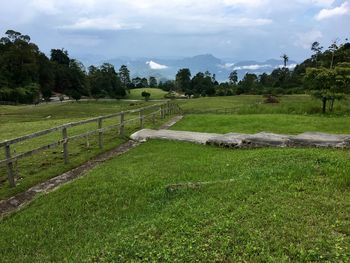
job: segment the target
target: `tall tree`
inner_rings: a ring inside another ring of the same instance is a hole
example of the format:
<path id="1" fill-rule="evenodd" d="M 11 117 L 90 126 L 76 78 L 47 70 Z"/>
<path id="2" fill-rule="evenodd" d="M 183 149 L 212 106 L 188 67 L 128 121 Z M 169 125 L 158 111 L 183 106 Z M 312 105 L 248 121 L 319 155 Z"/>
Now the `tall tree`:
<path id="1" fill-rule="evenodd" d="M 350 79 L 350 68 L 346 67 L 349 66 L 345 64 L 342 68 L 336 69 L 318 68 L 320 69 L 312 68 L 307 68 L 306 72 L 304 85 L 311 91 L 312 95 L 322 101 L 322 112 L 324 113 L 326 112 L 327 102 L 330 102 L 329 109 L 331 112 L 333 109 L 334 101 L 343 98 L 343 94 L 350 91 L 347 90 L 347 85 L 342 81 L 338 81 L 345 76 L 345 79 Z M 345 73 L 343 76 L 341 72 Z"/>
<path id="2" fill-rule="evenodd" d="M 69 66 L 70 60 L 68 53 L 69 52 L 63 49 L 52 49 L 51 52 L 51 56 L 50 60 L 57 63 L 57 64 Z"/>
<path id="3" fill-rule="evenodd" d="M 149 84 L 147 78 L 146 79 L 145 77 L 141 79 L 141 84 L 143 88 L 149 87 Z"/>
<path id="4" fill-rule="evenodd" d="M 318 65 L 317 61 L 318 63 L 318 58 L 319 56 L 322 52 L 323 47 L 321 46 L 319 42 L 316 41 L 312 43 L 311 49 L 314 53 L 312 57 L 315 61 L 316 69 Z"/>
<path id="5" fill-rule="evenodd" d="M 119 76 L 124 89 L 128 91 L 129 93 L 129 86 L 131 82 L 130 76 L 130 72 L 126 65 L 122 65 L 119 70 Z"/>
<path id="6" fill-rule="evenodd" d="M 229 80 L 230 84 L 236 85 L 238 80 L 238 75 L 236 70 L 235 70 L 231 72 L 229 76 Z"/>
<path id="7" fill-rule="evenodd" d="M 287 67 L 287 63 L 289 60 L 289 56 L 288 58 L 287 54 L 282 54 L 284 55 L 281 55 L 282 60 L 283 59 L 285 69 Z"/>
<path id="8" fill-rule="evenodd" d="M 335 39 L 329 47 L 329 50 L 331 53 L 332 54 L 330 67 L 332 70 L 334 63 L 335 54 L 339 47 L 338 46 L 338 39 L 336 39 L 336 41 Z"/>
<path id="9" fill-rule="evenodd" d="M 156 88 L 158 86 L 157 79 L 155 77 L 151 76 L 149 78 L 149 86 L 152 88 Z"/>
<path id="10" fill-rule="evenodd" d="M 239 87 L 238 92 L 239 93 L 238 95 L 242 93 L 248 94 L 255 90 L 257 86 L 258 82 L 258 78 L 256 74 L 252 73 L 246 73 L 244 77 L 238 84 Z"/>
<path id="11" fill-rule="evenodd" d="M 192 78 L 191 83 L 193 93 L 203 95 L 201 96 L 206 96 L 206 95 L 210 96 L 215 95 L 215 90 L 213 81 L 210 73 L 208 71 L 205 73 L 199 72 Z M 185 92 L 188 94 L 190 94 L 190 92 Z"/>
<path id="12" fill-rule="evenodd" d="M 189 69 L 188 68 L 185 68 L 181 69 L 177 72 L 175 80 L 178 90 L 182 91 L 186 91 L 190 89 L 191 89 L 191 73 Z"/>
<path id="13" fill-rule="evenodd" d="M 6 36 L 0 39 L 0 92 L 1 99 L 24 103 L 32 103 L 34 99 L 37 100 L 39 93 L 39 64 L 38 62 L 40 53 L 38 48 L 35 44 L 30 42 L 30 37 L 13 30 L 6 31 Z"/>
<path id="14" fill-rule="evenodd" d="M 80 100 L 81 96 L 83 95 L 87 96 L 88 94 L 87 84 L 86 79 L 85 70 L 83 64 L 78 61 L 73 59 L 74 60 L 70 60 L 69 69 L 69 84 L 68 88 L 65 92 L 77 101 Z"/>
<path id="15" fill-rule="evenodd" d="M 54 91 L 58 93 L 66 93 L 70 88 L 71 84 L 70 80 L 71 80 L 70 70 L 69 66 L 70 66 L 71 59 L 70 59 L 67 51 L 63 49 L 52 49 L 51 52 L 50 60 L 53 64 L 55 75 L 55 87 L 54 85 L 53 91 Z"/>

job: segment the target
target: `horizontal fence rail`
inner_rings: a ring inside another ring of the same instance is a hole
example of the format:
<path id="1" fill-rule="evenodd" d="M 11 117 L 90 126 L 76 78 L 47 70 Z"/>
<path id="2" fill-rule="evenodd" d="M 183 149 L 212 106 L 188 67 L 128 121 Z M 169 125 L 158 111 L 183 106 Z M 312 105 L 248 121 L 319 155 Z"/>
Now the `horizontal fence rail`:
<path id="1" fill-rule="evenodd" d="M 125 128 L 129 123 L 138 122 L 141 129 L 144 128 L 146 118 L 147 119 L 151 119 L 153 124 L 155 124 L 157 118 L 164 119 L 166 116 L 178 113 L 182 111 L 176 103 L 168 101 L 167 103 L 153 105 L 141 108 L 130 110 L 93 118 L 81 121 L 69 123 L 12 139 L 0 142 L 0 148 L 4 148 L 5 152 L 5 159 L 0 161 L 0 166 L 7 166 L 7 175 L 10 186 L 15 187 L 16 186 L 14 166 L 14 163 L 23 158 L 32 156 L 43 151 L 57 147 L 62 145 L 63 149 L 63 156 L 65 165 L 69 163 L 69 150 L 68 145 L 70 141 L 98 134 L 98 145 L 101 150 L 103 147 L 103 134 L 109 130 L 118 129 L 118 136 L 125 136 Z M 19 154 L 12 156 L 11 150 L 11 146 L 15 144 L 37 138 L 58 131 L 62 132 L 62 138 L 49 144 L 41 146 Z M 92 130 L 72 136 L 68 136 L 68 129 L 74 127 L 75 127 L 91 123 L 97 123 L 97 129 Z M 119 117 L 119 123 L 103 127 L 103 120 Z M 132 114 L 139 114 L 134 118 L 126 119 L 126 115 Z"/>

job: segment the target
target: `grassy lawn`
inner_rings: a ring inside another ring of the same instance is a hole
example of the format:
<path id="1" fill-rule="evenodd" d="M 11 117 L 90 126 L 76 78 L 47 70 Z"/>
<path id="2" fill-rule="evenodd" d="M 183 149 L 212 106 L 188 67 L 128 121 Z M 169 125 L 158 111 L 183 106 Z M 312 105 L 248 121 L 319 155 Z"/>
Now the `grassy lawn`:
<path id="1" fill-rule="evenodd" d="M 124 110 L 146 106 L 147 104 L 143 102 L 132 103 L 119 101 L 113 102 L 82 102 L 75 103 L 77 102 L 56 103 L 48 104 L 17 106 L 0 106 L 0 141 L 20 136 L 37 131 L 45 129 L 69 122 L 100 116 L 118 112 Z"/>
<path id="2" fill-rule="evenodd" d="M 44 104 L 37 106 L 0 106 L 0 141 L 13 138 L 70 122 L 103 115 L 119 112 L 127 109 L 138 108 L 149 104 L 142 103 L 106 102 L 82 102 L 78 103 L 70 103 Z M 103 142 L 104 147 L 101 151 L 98 146 L 97 135 L 93 135 L 88 137 L 69 142 L 70 162 L 67 166 L 63 164 L 63 158 L 62 147 L 58 147 L 18 161 L 14 166 L 16 172 L 17 184 L 16 188 L 10 188 L 7 179 L 7 171 L 5 167 L 0 167 L 0 200 L 6 198 L 23 191 L 36 184 L 60 174 L 80 165 L 98 154 L 115 147 L 126 141 L 128 137 L 120 138 L 118 135 L 118 127 L 112 130 L 104 133 Z M 55 132 L 44 136 L 34 139 L 15 144 L 11 148 L 12 152 L 17 154 L 57 141 L 62 138 L 61 132 Z M 80 134 L 97 128 L 97 123 L 92 123 L 68 129 L 69 136 Z M 128 135 L 140 128 L 138 121 L 128 124 L 125 131 L 127 136 Z M 104 121 L 103 127 L 119 123 L 119 117 L 115 117 Z M 146 127 L 153 128 L 159 127 L 164 120 L 158 119 L 154 126 L 150 119 L 146 122 Z M 5 159 L 3 147 L 0 152 L 0 160 Z M 136 117 L 136 115 L 128 115 L 127 119 Z"/>
<path id="3" fill-rule="evenodd" d="M 127 99 L 142 100 L 145 98 L 141 96 L 141 94 L 144 90 L 145 91 L 151 94 L 150 99 L 150 100 L 155 99 L 164 99 L 164 95 L 168 94 L 167 93 L 167 92 L 157 88 L 140 88 L 138 89 L 132 89 L 131 88 L 130 93 L 127 97 Z"/>
<path id="4" fill-rule="evenodd" d="M 183 109 L 184 109 L 185 113 L 225 113 L 224 109 L 226 108 L 228 113 L 245 114 L 310 114 L 321 113 L 321 102 L 307 95 L 291 95 L 279 97 L 280 103 L 276 104 L 269 104 L 263 103 L 264 100 L 263 96 L 253 95 L 239 95 L 241 96 L 221 97 L 210 97 L 178 101 Z M 348 97 L 346 100 L 338 101 L 335 103 L 334 112 L 332 115 L 343 114 L 350 115 L 350 101 Z"/>
<path id="5" fill-rule="evenodd" d="M 199 114 L 192 114 L 190 115 L 186 115 L 183 120 L 171 128 L 175 130 L 182 130 L 203 132 L 220 133 L 238 132 L 239 133 L 255 133 L 264 131 L 285 134 L 296 134 L 308 131 L 314 131 L 339 134 L 350 134 L 350 116 L 337 116 L 305 115 L 277 114 L 261 114 L 239 115 L 235 114 L 231 115 Z"/>
<path id="6" fill-rule="evenodd" d="M 230 150 L 186 143 L 163 141 L 150 141 L 119 157 L 100 165 L 86 176 L 47 195 L 40 197 L 21 211 L 0 221 L 0 257 L 2 262 L 67 261 L 71 262 L 106 261 L 152 261 L 185 262 L 200 261 L 297 262 L 318 261 L 347 262 L 350 256 L 350 151 L 322 149 L 276 149 Z M 165 191 L 167 184 L 187 182 L 211 181 L 233 179 L 228 183 L 209 184 L 197 189 L 190 189 L 169 193 Z"/>

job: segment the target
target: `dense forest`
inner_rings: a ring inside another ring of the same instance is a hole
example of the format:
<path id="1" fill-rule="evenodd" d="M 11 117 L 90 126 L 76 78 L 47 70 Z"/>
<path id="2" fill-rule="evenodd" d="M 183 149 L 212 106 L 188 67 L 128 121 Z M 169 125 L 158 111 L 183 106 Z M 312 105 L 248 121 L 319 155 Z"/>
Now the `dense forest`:
<path id="1" fill-rule="evenodd" d="M 309 92 L 323 101 L 324 111 L 328 100 L 333 106 L 334 100 L 343 98 L 343 94 L 350 94 L 350 44 L 347 40 L 343 43 L 333 42 L 325 51 L 319 42 L 314 42 L 311 47 L 313 55 L 297 66 L 292 71 L 288 66 L 288 56 L 283 54 L 284 67 L 275 69 L 271 74 L 264 73 L 260 75 L 247 72 L 243 79 L 239 80 L 236 71 L 231 72 L 228 78 L 228 82 L 219 83 L 210 72 L 198 72 L 193 77 L 189 69 L 180 69 L 177 74 L 175 80 L 160 81 L 154 77 L 139 77 L 131 78 L 129 69 L 123 64 L 117 72 L 113 65 L 105 63 L 100 66 L 91 66 L 86 69 L 82 63 L 69 57 L 68 51 L 61 49 L 52 49 L 49 57 L 39 50 L 38 46 L 31 42 L 30 37 L 9 29 L 0 40 L 0 101 L 9 101 L 17 103 L 37 103 L 42 100 L 49 101 L 52 94 L 66 95 L 73 99 L 78 100 L 82 97 L 99 98 L 124 98 L 131 88 L 158 87 L 170 93 L 175 91 L 191 96 L 225 96 L 245 94 L 292 94 Z"/>

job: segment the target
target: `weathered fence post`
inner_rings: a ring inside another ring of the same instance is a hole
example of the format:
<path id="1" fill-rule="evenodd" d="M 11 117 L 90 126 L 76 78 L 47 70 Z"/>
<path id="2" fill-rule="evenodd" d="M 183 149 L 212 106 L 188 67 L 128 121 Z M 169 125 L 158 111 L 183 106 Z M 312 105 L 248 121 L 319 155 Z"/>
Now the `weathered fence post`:
<path id="1" fill-rule="evenodd" d="M 65 126 L 62 130 L 63 144 L 64 163 L 64 164 L 68 164 L 69 162 L 69 158 L 68 145 L 68 141 L 67 137 L 68 139 L 67 129 Z"/>
<path id="2" fill-rule="evenodd" d="M 167 108 L 166 113 L 168 115 L 170 115 L 170 101 L 168 101 L 166 105 Z"/>
<path id="3" fill-rule="evenodd" d="M 160 118 L 163 119 L 164 119 L 164 114 L 163 105 L 160 105 Z"/>
<path id="4" fill-rule="evenodd" d="M 10 145 L 6 145 L 5 147 L 5 151 L 6 159 L 8 160 L 7 164 L 8 176 L 8 180 L 11 188 L 16 186 L 14 176 L 13 162 L 8 159 L 11 159 L 11 154 Z"/>
<path id="5" fill-rule="evenodd" d="M 152 116 L 152 122 L 154 126 L 156 123 L 156 113 L 153 113 Z"/>
<path id="6" fill-rule="evenodd" d="M 120 136 L 124 136 L 124 131 L 125 123 L 124 125 L 125 113 L 123 112 L 121 112 L 120 117 L 120 121 L 119 134 Z"/>
<path id="7" fill-rule="evenodd" d="M 99 118 L 98 121 L 98 130 L 99 128 L 98 134 L 98 138 L 99 148 L 102 149 L 103 147 L 103 132 L 101 131 L 102 127 L 102 118 Z"/>
<path id="8" fill-rule="evenodd" d="M 86 136 L 86 147 L 89 148 L 90 147 L 89 136 Z"/>
<path id="9" fill-rule="evenodd" d="M 139 112 L 140 126 L 141 129 L 145 128 L 144 127 L 144 119 L 143 112 L 142 108 Z"/>

